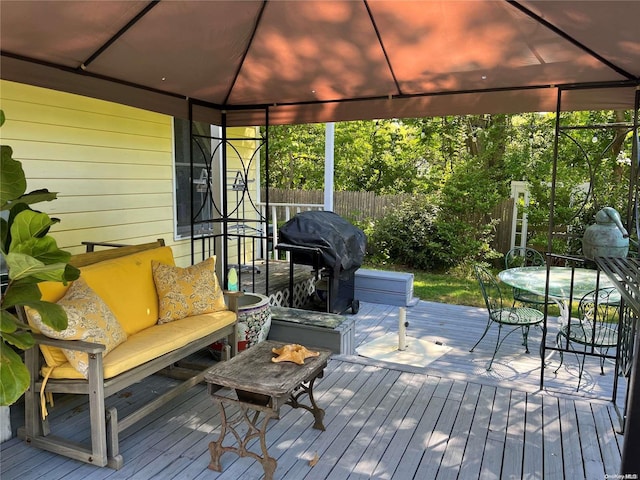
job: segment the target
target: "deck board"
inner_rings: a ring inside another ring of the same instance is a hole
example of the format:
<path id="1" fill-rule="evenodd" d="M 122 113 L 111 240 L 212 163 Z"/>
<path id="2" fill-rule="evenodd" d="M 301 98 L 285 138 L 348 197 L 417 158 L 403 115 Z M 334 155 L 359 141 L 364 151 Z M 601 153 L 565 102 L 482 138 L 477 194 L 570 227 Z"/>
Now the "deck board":
<path id="1" fill-rule="evenodd" d="M 604 465 L 614 464 L 622 456 L 615 437 L 616 437 L 609 412 L 605 405 L 592 405 L 592 412 L 593 412 L 598 441 Z M 616 473 L 607 470 L 606 473 Z"/>
<path id="2" fill-rule="evenodd" d="M 598 478 L 618 473 L 622 441 L 617 414 L 611 402 L 613 380 L 610 367 L 602 377 L 597 362 L 587 365 L 580 390 L 576 392 L 577 368 L 575 358 L 565 357 L 565 365 L 554 375 L 555 363 L 545 369 L 545 389 L 539 389 L 541 364 L 535 354 L 526 355 L 515 333 L 503 345 L 490 372 L 485 371 L 496 339 L 492 330 L 472 354 L 468 351 L 483 331 L 487 316 L 483 309 L 422 302 L 406 311 L 410 336 L 441 342 L 453 348 L 424 369 L 380 362 L 357 356 L 334 356 L 314 390 L 319 406 L 326 410 L 324 433 L 311 428 L 313 420 L 306 410 L 283 407 L 279 421 L 270 422 L 266 438 L 270 454 L 278 460 L 276 478 L 284 480 L 317 479 L 443 479 Z M 126 463 L 120 471 L 95 467 L 30 447 L 15 437 L 1 445 L 0 475 L 3 480 L 22 479 L 44 480 L 189 479 L 215 480 L 260 479 L 264 475 L 260 463 L 228 453 L 222 456 L 223 473 L 209 471 L 208 443 L 218 437 L 221 416 L 202 385 L 198 385 L 121 433 L 121 449 Z M 365 303 L 356 317 L 356 345 L 398 329 L 398 307 Z M 72 397 L 58 396 L 51 417 L 79 439 L 88 438 L 89 430 L 83 427 L 87 408 Z M 108 400 L 124 414 L 140 402 L 147 400 L 175 381 L 155 375 Z M 534 353 L 541 335 L 534 331 L 529 342 Z M 617 400 L 624 402 L 624 380 Z M 308 463 L 317 457 L 315 467 Z"/>
<path id="3" fill-rule="evenodd" d="M 531 480 L 536 479 L 543 478 L 543 463 L 538 460 L 543 457 L 543 425 L 542 402 L 542 396 L 538 395 L 528 395 L 527 398 L 525 414 L 525 436 L 524 447 L 523 474 L 522 478 Z"/>
<path id="4" fill-rule="evenodd" d="M 510 480 L 522 478 L 524 447 L 524 443 L 526 424 L 526 395 L 523 391 L 512 390 L 511 395 L 508 416 L 508 420 L 501 476 L 501 478 Z"/>
<path id="5" fill-rule="evenodd" d="M 481 480 L 496 480 L 500 479 L 501 472 L 503 461 L 503 453 L 505 448 L 510 397 L 510 391 L 506 388 L 496 388 L 493 401 L 489 410 L 490 417 L 480 470 L 478 477 Z"/>
<path id="6" fill-rule="evenodd" d="M 579 427 L 581 447 L 586 479 L 604 478 L 604 469 L 594 421 L 590 405 L 576 405 L 576 410 Z"/>
<path id="7" fill-rule="evenodd" d="M 374 436 L 368 438 L 378 438 L 376 442 L 370 442 L 367 438 L 361 439 L 365 448 L 357 463 L 357 466 L 347 478 L 350 480 L 371 478 L 378 467 L 384 468 L 385 462 L 385 452 L 391 448 L 396 442 L 401 444 L 400 438 L 396 438 L 396 433 L 404 428 L 408 428 L 406 422 L 406 418 L 410 415 L 411 407 L 414 403 L 420 390 L 421 380 L 417 374 L 407 374 L 409 376 L 404 383 L 404 389 L 395 403 L 392 410 L 386 415 L 382 424 Z"/>
<path id="8" fill-rule="evenodd" d="M 459 469 L 459 478 L 479 478 L 486 444 L 489 431 L 489 426 L 491 418 L 492 407 L 495 398 L 496 388 L 489 386 L 482 386 L 472 423 L 469 432 L 465 450 Z"/>
<path id="9" fill-rule="evenodd" d="M 579 438 L 578 424 L 574 401 L 573 402 L 565 398 L 559 398 L 559 405 L 561 432 L 564 477 L 571 476 L 577 479 L 584 479 L 584 467 L 582 461 L 582 455 Z"/>
<path id="10" fill-rule="evenodd" d="M 425 417 L 424 413 L 430 403 L 429 399 L 433 399 L 433 395 L 438 384 L 438 377 L 428 377 L 425 379 L 421 379 L 421 384 L 417 393 L 406 413 L 398 423 L 391 442 L 380 458 L 373 472 L 372 477 L 387 480 L 391 478 L 410 444 L 416 430 L 424 431 L 428 430 L 419 420 Z"/>
<path id="11" fill-rule="evenodd" d="M 560 480 L 564 478 L 562 452 L 560 421 L 558 399 L 550 396 L 542 397 L 544 414 L 543 423 L 543 452 L 544 478 Z"/>
<path id="12" fill-rule="evenodd" d="M 458 472 L 461 466 L 466 445 L 469 438 L 469 433 L 480 394 L 481 386 L 478 384 L 469 384 L 466 389 L 455 417 L 455 421 L 450 435 L 447 440 L 445 451 L 436 476 L 436 480 L 447 480 L 457 478 Z"/>
<path id="13" fill-rule="evenodd" d="M 425 443 L 426 447 L 419 465 L 414 475 L 418 478 L 435 478 L 439 469 L 446 450 L 447 445 L 451 435 L 458 412 L 462 403 L 462 391 L 466 385 L 462 382 L 454 382 L 441 410 L 434 429 L 429 434 L 429 440 Z"/>

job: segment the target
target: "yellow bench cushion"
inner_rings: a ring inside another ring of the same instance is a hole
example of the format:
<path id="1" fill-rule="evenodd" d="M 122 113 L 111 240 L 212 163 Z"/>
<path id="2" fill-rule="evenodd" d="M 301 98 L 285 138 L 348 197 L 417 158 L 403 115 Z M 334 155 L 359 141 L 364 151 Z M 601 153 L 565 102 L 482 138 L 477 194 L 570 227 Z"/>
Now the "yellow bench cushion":
<path id="1" fill-rule="evenodd" d="M 151 262 L 155 260 L 170 265 L 175 265 L 171 247 L 161 247 L 134 254 L 89 265 L 81 268 L 81 276 L 95 293 L 105 302 L 127 334 L 131 335 L 156 324 L 158 317 L 158 299 L 152 273 Z M 42 301 L 57 302 L 62 298 L 70 286 L 57 282 L 43 282 L 38 285 L 42 294 Z M 61 349 L 41 344 L 40 348 L 48 366 L 55 367 L 65 364 L 67 360 Z"/>
<path id="2" fill-rule="evenodd" d="M 132 335 L 156 324 L 158 317 L 158 299 L 152 273 L 151 262 L 154 260 L 171 265 L 175 264 L 170 246 L 158 248 L 90 265 L 82 268 L 81 274 L 87 283 L 103 300 L 109 307 L 128 335 Z"/>
<path id="3" fill-rule="evenodd" d="M 103 365 L 105 379 L 114 377 L 135 367 L 188 344 L 235 322 L 237 317 L 234 312 L 228 310 L 185 318 L 164 324 L 160 324 L 128 337 L 128 339 L 113 350 L 104 359 Z M 53 369 L 49 377 L 51 379 L 80 379 L 85 378 L 67 362 Z M 47 373 L 43 367 L 43 375 Z"/>

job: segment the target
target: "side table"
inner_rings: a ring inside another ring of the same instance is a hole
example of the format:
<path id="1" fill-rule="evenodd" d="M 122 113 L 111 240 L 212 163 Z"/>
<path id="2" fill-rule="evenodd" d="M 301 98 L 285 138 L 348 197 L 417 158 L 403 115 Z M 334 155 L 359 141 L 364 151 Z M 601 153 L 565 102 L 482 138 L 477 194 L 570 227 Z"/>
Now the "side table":
<path id="1" fill-rule="evenodd" d="M 262 463 L 265 474 L 265 480 L 272 480 L 277 464 L 276 459 L 268 455 L 266 440 L 266 431 L 270 419 L 278 417 L 281 405 L 288 405 L 294 408 L 303 408 L 313 413 L 315 422 L 313 428 L 323 430 L 324 410 L 318 407 L 313 397 L 313 386 L 316 379 L 322 377 L 332 351 L 324 349 L 312 349 L 320 352 L 320 356 L 307 358 L 303 366 L 290 362 L 275 363 L 270 360 L 276 356 L 272 352 L 272 348 L 279 348 L 286 343 L 268 340 L 247 349 L 231 359 L 217 364 L 208 370 L 204 378 L 208 385 L 208 391 L 220 408 L 222 426 L 219 438 L 209 444 L 211 458 L 210 469 L 221 472 L 220 456 L 226 452 L 233 452 L 242 457 L 251 457 Z M 241 413 L 232 422 L 227 419 L 225 407 L 237 406 Z M 257 436 L 260 442 L 261 454 L 247 449 L 248 443 Z M 232 433 L 237 445 L 222 445 L 227 433 Z M 234 390 L 237 398 L 217 392 L 225 387 Z M 300 398 L 307 394 L 310 405 L 300 403 Z M 242 424 L 249 428 L 243 435 L 239 428 Z M 263 419 L 259 421 L 261 412 Z"/>

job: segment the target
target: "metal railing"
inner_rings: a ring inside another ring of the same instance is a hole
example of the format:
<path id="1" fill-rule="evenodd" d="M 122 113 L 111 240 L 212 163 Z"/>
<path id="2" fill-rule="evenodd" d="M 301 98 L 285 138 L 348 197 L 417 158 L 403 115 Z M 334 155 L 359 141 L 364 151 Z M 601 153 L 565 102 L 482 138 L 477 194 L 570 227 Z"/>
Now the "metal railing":
<path id="1" fill-rule="evenodd" d="M 279 226 L 285 223 L 297 214 L 304 211 L 319 210 L 324 210 L 324 205 L 312 203 L 307 204 L 287 203 L 269 203 L 268 228 L 268 233 L 264 241 L 263 251 L 267 252 L 273 256 L 273 258 L 277 258 L 277 254 L 274 247 L 279 244 L 278 235 Z M 260 210 L 261 218 L 267 218 L 267 204 L 262 202 L 258 202 L 258 206 Z M 289 252 L 286 252 L 286 259 L 289 260 Z"/>

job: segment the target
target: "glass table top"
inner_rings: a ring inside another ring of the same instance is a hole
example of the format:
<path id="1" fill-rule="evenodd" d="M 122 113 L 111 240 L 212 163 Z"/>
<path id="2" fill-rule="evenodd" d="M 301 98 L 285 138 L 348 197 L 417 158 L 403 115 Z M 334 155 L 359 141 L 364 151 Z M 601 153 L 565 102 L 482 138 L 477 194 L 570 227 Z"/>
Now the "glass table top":
<path id="1" fill-rule="evenodd" d="M 572 277 L 573 279 L 573 300 L 579 300 L 585 295 L 598 288 L 605 288 L 615 286 L 606 275 L 601 273 L 598 281 L 598 271 L 580 268 L 558 267 L 550 267 L 549 292 L 549 298 L 555 300 L 568 300 L 571 293 Z M 545 290 L 547 270 L 547 266 L 537 266 L 535 267 L 521 267 L 504 270 L 498 274 L 499 279 L 505 284 L 540 295 L 545 296 Z"/>

